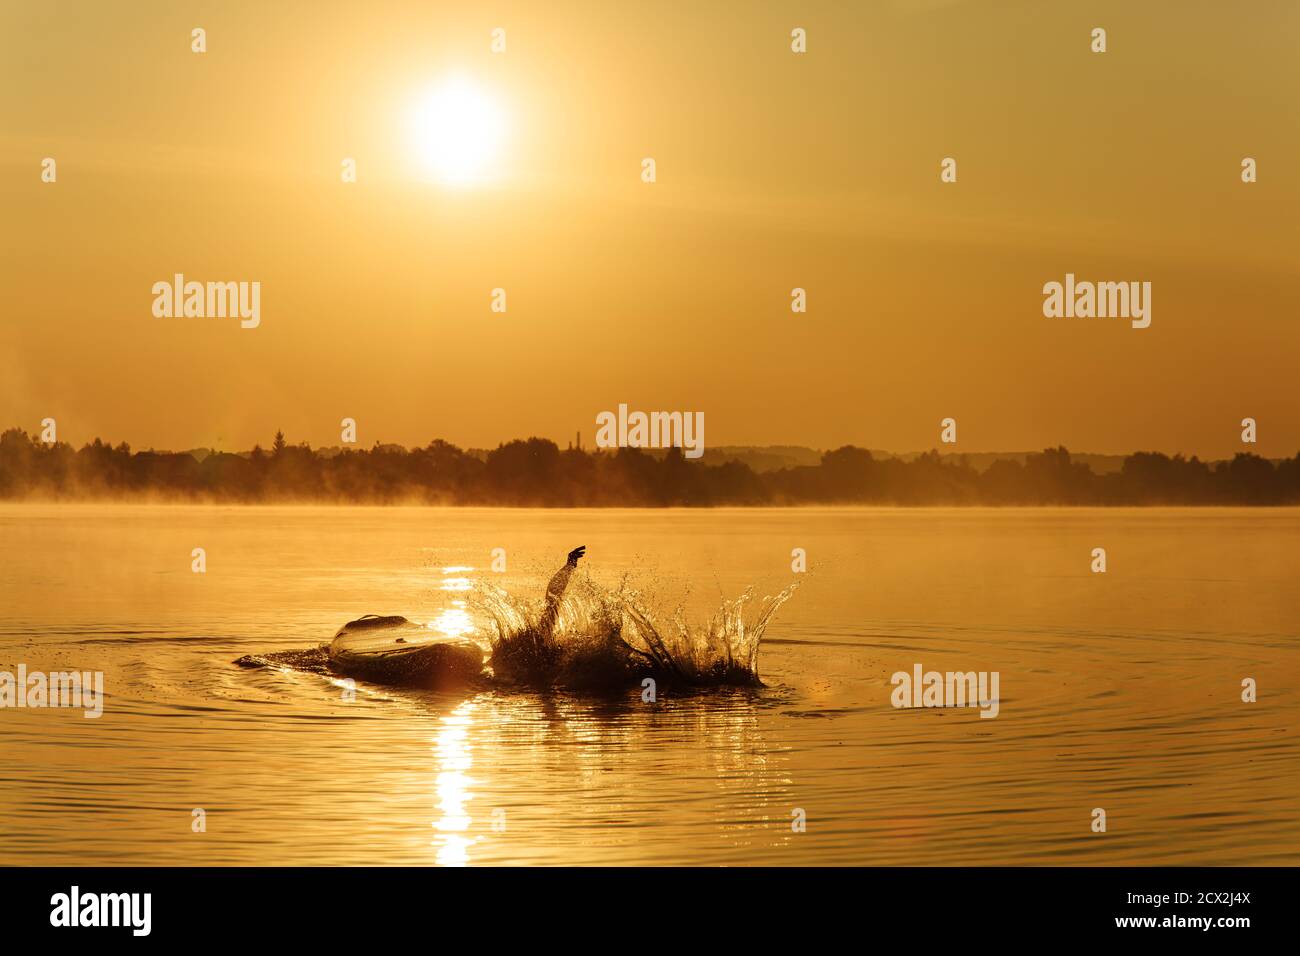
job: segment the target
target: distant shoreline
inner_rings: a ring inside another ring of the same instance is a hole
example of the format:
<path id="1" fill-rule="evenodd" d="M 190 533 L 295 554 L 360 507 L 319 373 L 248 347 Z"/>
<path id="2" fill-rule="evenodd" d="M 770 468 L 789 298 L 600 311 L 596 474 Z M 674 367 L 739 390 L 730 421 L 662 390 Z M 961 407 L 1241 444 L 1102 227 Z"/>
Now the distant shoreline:
<path id="1" fill-rule="evenodd" d="M 483 453 L 468 452 L 438 439 L 419 449 L 379 444 L 370 449 L 317 449 L 287 443 L 279 433 L 268 452 L 257 446 L 247 454 L 133 451 L 124 443 L 112 447 L 98 439 L 77 449 L 65 443 L 41 443 L 18 428 L 0 434 L 0 500 L 209 502 L 215 504 L 418 505 L 567 508 L 855 505 L 878 506 L 1271 506 L 1300 504 L 1300 455 L 1275 462 L 1247 452 L 1217 463 L 1139 451 L 1122 458 L 1117 468 L 1098 473 L 1063 447 L 994 459 L 979 470 L 963 456 L 930 451 L 911 458 L 881 457 L 853 445 L 823 453 L 816 462 L 760 470 L 734 458 L 718 464 L 687 460 L 678 447 L 654 454 L 630 447 L 610 450 L 561 449 L 548 439 L 513 440 Z"/>
<path id="2" fill-rule="evenodd" d="M 1300 502 L 1268 504 L 1210 503 L 1197 504 L 1154 502 L 1142 504 L 969 504 L 862 502 L 818 502 L 796 503 L 686 505 L 586 505 L 464 504 L 421 501 L 353 501 L 289 499 L 250 501 L 221 500 L 208 498 L 183 498 L 165 499 L 143 495 L 118 497 L 0 497 L 0 507 L 123 507 L 279 509 L 362 509 L 393 510 L 410 509 L 464 511 L 630 511 L 661 512 L 842 510 L 955 511 L 1154 511 L 1167 510 L 1280 511 L 1300 509 Z"/>

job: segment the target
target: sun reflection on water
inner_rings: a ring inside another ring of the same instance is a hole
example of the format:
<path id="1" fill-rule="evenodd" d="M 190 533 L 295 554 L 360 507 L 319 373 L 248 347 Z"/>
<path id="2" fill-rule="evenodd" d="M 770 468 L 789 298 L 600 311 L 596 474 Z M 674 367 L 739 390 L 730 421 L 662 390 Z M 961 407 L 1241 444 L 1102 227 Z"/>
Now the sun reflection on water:
<path id="1" fill-rule="evenodd" d="M 466 600 L 459 598 L 451 599 L 450 607 L 445 608 L 427 626 L 430 630 L 434 630 L 449 638 L 459 638 L 472 633 L 476 630 L 468 612 Z M 451 566 L 442 568 L 443 578 L 438 590 L 454 592 L 466 592 L 472 589 L 472 580 L 463 572 L 474 572 L 474 568 L 470 566 Z"/>
<path id="2" fill-rule="evenodd" d="M 474 782 L 467 774 L 472 764 L 468 735 L 476 705 L 474 701 L 465 701 L 444 717 L 433 748 L 438 760 L 439 770 L 435 783 L 440 818 L 431 824 L 438 834 L 431 844 L 437 848 L 436 861 L 441 866 L 466 866 L 469 862 L 469 850 L 480 838 L 466 835 L 472 821 L 466 805 L 474 798 L 469 789 Z"/>
<path id="3" fill-rule="evenodd" d="M 447 637 L 456 638 L 475 632 L 475 628 L 464 601 L 458 600 L 452 602 L 452 606 L 442 610 L 435 619 L 427 624 L 427 629 L 434 630 Z"/>

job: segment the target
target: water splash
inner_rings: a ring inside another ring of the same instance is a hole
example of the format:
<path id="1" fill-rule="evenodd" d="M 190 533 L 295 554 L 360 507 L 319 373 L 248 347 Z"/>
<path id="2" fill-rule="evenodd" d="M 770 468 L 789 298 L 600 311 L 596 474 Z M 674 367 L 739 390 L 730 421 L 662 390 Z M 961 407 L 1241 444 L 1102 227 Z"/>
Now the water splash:
<path id="1" fill-rule="evenodd" d="M 617 593 L 603 590 L 587 579 L 574 579 L 561 603 L 553 628 L 542 626 L 544 604 L 537 600 L 520 600 L 495 585 L 480 583 L 468 600 L 470 605 L 487 623 L 492 652 L 489 664 L 498 680 L 523 684 L 613 689 L 631 685 L 648 676 L 664 684 L 696 686 L 759 685 L 758 657 L 762 636 L 778 608 L 794 594 L 795 584 L 759 602 L 757 614 L 747 619 L 746 610 L 753 602 L 752 586 L 734 600 L 725 600 L 703 627 L 689 624 L 681 607 L 673 615 L 671 628 L 658 623 L 637 592 L 622 585 Z"/>

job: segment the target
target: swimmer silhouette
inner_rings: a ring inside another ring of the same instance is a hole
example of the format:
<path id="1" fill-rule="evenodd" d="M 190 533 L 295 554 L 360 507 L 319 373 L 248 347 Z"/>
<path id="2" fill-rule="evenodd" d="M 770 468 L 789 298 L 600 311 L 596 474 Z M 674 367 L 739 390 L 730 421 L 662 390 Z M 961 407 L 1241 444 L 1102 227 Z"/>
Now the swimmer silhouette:
<path id="1" fill-rule="evenodd" d="M 579 559 L 585 556 L 585 546 L 579 546 L 568 553 L 566 564 L 557 571 L 548 584 L 546 592 L 546 606 L 539 624 L 539 628 L 544 639 L 549 639 L 557 618 L 560 602 L 566 590 L 572 574 L 576 568 Z"/>

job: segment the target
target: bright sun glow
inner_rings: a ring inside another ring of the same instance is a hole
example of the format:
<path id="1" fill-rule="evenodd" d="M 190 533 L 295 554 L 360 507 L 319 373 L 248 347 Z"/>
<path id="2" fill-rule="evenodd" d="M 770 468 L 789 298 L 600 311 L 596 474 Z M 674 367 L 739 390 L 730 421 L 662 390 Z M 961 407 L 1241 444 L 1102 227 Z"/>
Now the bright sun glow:
<path id="1" fill-rule="evenodd" d="M 454 186 L 463 186 L 481 183 L 495 176 L 506 131 L 505 115 L 496 99 L 466 78 L 456 77 L 445 81 L 418 102 L 412 112 L 411 124 L 414 141 L 421 162 L 439 183 Z"/>

